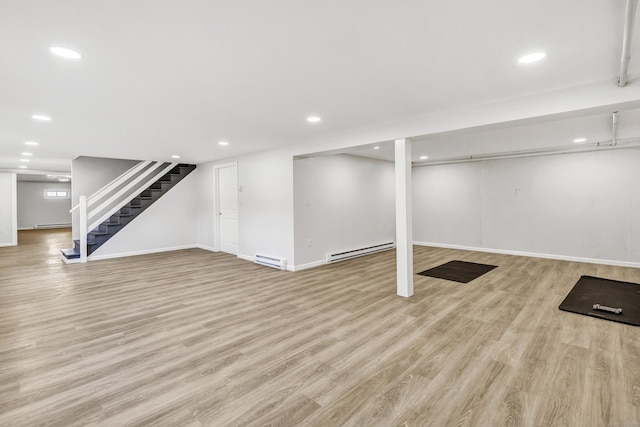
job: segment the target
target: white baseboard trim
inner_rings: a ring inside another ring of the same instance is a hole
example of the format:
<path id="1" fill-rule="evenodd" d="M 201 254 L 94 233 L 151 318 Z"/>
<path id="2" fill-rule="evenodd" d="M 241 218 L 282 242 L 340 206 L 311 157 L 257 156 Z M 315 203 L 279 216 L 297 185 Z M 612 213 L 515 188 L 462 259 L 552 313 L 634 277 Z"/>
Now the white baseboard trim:
<path id="1" fill-rule="evenodd" d="M 213 252 L 219 252 L 219 250 L 217 250 L 213 247 L 205 245 L 200 244 L 196 244 L 195 247 L 201 249 Z"/>
<path id="2" fill-rule="evenodd" d="M 34 227 L 22 227 L 18 228 L 18 231 L 33 230 L 36 228 Z"/>
<path id="3" fill-rule="evenodd" d="M 0 247 L 4 247 L 17 246 L 17 244 L 12 242 L 10 243 L 0 243 Z"/>
<path id="4" fill-rule="evenodd" d="M 595 264 L 608 265 L 626 267 L 640 268 L 640 263 L 627 261 L 610 260 L 590 258 L 571 256 L 552 254 L 535 253 L 531 252 L 486 248 L 460 245 L 426 242 L 422 242 L 414 241 L 413 244 L 419 246 L 435 247 L 453 249 L 492 253 L 510 255 L 559 260 Z"/>
<path id="5" fill-rule="evenodd" d="M 238 254 L 237 257 L 243 260 L 254 262 L 254 257 L 252 256 L 242 254 Z"/>
<path id="6" fill-rule="evenodd" d="M 294 272 L 316 267 L 323 265 L 327 265 L 326 260 L 318 260 L 320 261 L 316 261 L 294 266 L 288 266 L 289 270 Z"/>
<path id="7" fill-rule="evenodd" d="M 97 255 L 91 255 L 88 257 L 88 261 L 92 261 L 109 259 L 126 257 L 133 256 L 150 254 L 164 252 L 188 249 L 192 249 L 198 247 L 194 244 L 189 245 L 185 245 L 172 247 L 160 248 L 146 250 L 127 252 L 119 253 L 115 254 Z"/>

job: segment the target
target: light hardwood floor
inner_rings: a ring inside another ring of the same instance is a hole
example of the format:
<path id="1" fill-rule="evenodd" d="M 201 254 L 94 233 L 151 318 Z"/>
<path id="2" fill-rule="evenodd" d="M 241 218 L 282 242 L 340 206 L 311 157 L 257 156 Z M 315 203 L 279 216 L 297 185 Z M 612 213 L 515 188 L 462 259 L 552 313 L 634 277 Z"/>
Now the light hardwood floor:
<path id="1" fill-rule="evenodd" d="M 64 266 L 57 251 L 69 245 L 68 230 L 21 232 L 19 247 L 0 248 L 0 426 L 78 425 L 219 426 L 235 425 L 282 426 L 640 426 L 640 328 L 558 311 L 558 305 L 582 274 L 640 283 L 640 270 L 624 268 L 422 247 L 415 247 L 415 272 L 455 259 L 499 265 L 497 269 L 466 285 L 415 275 L 415 296 L 406 300 L 395 295 L 394 253 L 390 251 L 338 264 L 295 273 L 277 271 L 228 256 L 197 249 Z"/>

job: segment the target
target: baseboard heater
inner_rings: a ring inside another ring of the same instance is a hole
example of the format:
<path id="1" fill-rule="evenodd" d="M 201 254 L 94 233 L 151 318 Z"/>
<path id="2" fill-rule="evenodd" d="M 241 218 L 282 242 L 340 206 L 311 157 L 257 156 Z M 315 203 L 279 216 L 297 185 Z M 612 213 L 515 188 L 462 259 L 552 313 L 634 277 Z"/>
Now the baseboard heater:
<path id="1" fill-rule="evenodd" d="M 55 224 L 39 224 L 34 226 L 34 229 L 43 229 L 62 228 L 71 228 L 73 224 L 69 223 L 57 223 Z"/>
<path id="2" fill-rule="evenodd" d="M 286 263 L 287 265 L 286 259 L 278 258 L 261 254 L 256 254 L 254 258 L 255 263 L 274 268 L 282 270 L 286 270 Z"/>
<path id="3" fill-rule="evenodd" d="M 327 264 L 341 261 L 361 256 L 367 255 L 373 253 L 387 250 L 395 248 L 395 242 L 390 242 L 386 243 L 360 248 L 346 251 L 326 254 L 326 262 Z"/>

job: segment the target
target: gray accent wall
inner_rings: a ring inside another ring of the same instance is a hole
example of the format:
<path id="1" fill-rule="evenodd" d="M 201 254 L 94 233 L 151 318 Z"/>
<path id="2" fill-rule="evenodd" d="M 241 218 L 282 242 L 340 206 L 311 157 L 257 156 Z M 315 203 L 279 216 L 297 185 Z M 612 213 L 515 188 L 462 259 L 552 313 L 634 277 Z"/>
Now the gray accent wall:
<path id="1" fill-rule="evenodd" d="M 21 181 L 17 183 L 17 203 L 18 229 L 30 229 L 40 226 L 46 226 L 54 224 L 71 224 L 71 198 L 61 199 L 53 199 L 45 198 L 45 191 L 50 190 L 63 190 L 68 192 L 72 191 L 70 183 L 50 182 L 35 182 Z"/>
<path id="2" fill-rule="evenodd" d="M 78 204 L 80 195 L 90 196 L 104 186 L 137 164 L 139 160 L 116 159 L 81 156 L 72 161 L 72 174 L 73 178 L 71 187 L 72 195 L 71 203 L 72 207 Z M 79 239 L 79 219 L 77 211 L 72 214 L 73 234 L 73 239 Z"/>

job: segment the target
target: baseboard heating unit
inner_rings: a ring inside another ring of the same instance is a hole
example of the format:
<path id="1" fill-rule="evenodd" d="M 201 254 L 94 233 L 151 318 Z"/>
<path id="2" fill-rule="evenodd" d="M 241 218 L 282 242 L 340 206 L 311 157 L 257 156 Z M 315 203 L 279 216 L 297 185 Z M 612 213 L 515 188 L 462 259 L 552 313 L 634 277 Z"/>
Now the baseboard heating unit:
<path id="1" fill-rule="evenodd" d="M 261 254 L 256 254 L 254 258 L 255 263 L 278 269 L 285 270 L 287 265 L 286 259 L 278 258 Z"/>
<path id="2" fill-rule="evenodd" d="M 34 229 L 43 229 L 62 228 L 71 228 L 73 224 L 69 223 L 56 223 L 54 224 L 38 224 L 34 226 Z"/>
<path id="3" fill-rule="evenodd" d="M 387 242 L 389 243 L 384 243 L 361 248 L 343 251 L 334 253 L 330 253 L 326 255 L 326 262 L 327 264 L 346 260 L 370 254 L 395 248 L 395 242 Z"/>

